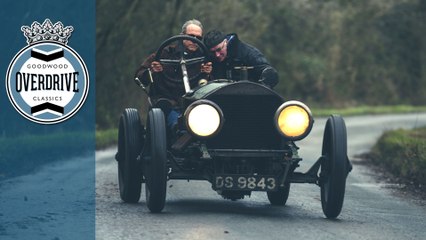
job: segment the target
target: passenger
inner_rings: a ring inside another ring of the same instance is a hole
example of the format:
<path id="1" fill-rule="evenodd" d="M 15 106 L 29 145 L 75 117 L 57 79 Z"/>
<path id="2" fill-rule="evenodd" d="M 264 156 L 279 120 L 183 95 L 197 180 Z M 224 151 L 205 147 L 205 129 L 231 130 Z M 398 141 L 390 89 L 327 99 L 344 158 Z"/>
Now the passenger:
<path id="1" fill-rule="evenodd" d="M 223 32 L 216 30 L 212 30 L 205 35 L 204 39 L 204 43 L 211 53 L 214 60 L 213 62 L 212 77 L 216 79 L 248 80 L 261 83 L 271 88 L 275 86 L 278 82 L 278 73 L 269 63 L 261 52 L 256 48 L 239 40 L 237 34 L 224 34 Z M 245 66 L 247 69 L 247 76 L 242 74 L 243 72 L 240 68 Z"/>

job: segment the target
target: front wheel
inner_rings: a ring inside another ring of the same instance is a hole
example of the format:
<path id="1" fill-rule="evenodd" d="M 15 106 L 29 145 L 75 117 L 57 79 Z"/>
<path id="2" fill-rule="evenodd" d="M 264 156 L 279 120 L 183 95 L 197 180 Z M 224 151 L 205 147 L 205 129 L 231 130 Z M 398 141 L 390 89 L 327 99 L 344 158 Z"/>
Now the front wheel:
<path id="1" fill-rule="evenodd" d="M 144 140 L 143 135 L 143 127 L 140 121 L 139 113 L 136 109 L 128 108 L 122 113 L 119 123 L 118 144 L 118 151 L 116 156 L 118 163 L 118 178 L 120 194 L 121 199 L 125 202 L 132 203 L 138 202 L 141 194 L 142 171 L 140 159 L 138 159 L 142 149 Z"/>
<path id="2" fill-rule="evenodd" d="M 324 213 L 327 218 L 335 218 L 340 214 L 343 204 L 345 192 L 346 178 L 350 169 L 347 154 L 347 136 L 345 123 L 342 117 L 334 115 L 327 120 L 323 138 L 322 159 L 320 176 L 321 198 L 322 208 Z"/>
<path id="3" fill-rule="evenodd" d="M 164 114 L 160 108 L 152 108 L 148 115 L 147 132 L 147 151 L 149 151 L 145 158 L 145 168 L 146 187 L 145 185 L 146 193 L 146 202 L 148 207 L 151 212 L 156 213 L 161 212 L 165 205 L 166 194 L 167 174 L 166 164 L 167 162 L 167 150 L 166 127 Z"/>

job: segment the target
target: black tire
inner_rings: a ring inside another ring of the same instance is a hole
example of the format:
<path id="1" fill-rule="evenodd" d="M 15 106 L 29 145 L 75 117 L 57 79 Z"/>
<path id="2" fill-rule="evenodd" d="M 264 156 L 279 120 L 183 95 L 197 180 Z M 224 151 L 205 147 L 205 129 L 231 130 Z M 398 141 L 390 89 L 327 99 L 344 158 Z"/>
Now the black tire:
<path id="1" fill-rule="evenodd" d="M 347 143 L 347 136 L 345 123 L 342 117 L 333 115 L 327 121 L 324 133 L 322 152 L 323 159 L 321 165 L 320 181 L 322 209 L 326 217 L 331 219 L 335 218 L 340 214 L 343 204 L 345 192 L 346 179 L 348 172 Z"/>
<path id="2" fill-rule="evenodd" d="M 147 206 L 151 212 L 156 213 L 161 212 L 165 205 L 166 194 L 167 174 L 166 164 L 167 162 L 167 149 L 166 128 L 164 115 L 161 109 L 157 108 L 150 109 L 148 116 L 147 131 L 147 145 L 148 143 L 147 149 L 149 152 L 145 161 L 146 195 L 146 202 Z"/>
<path id="3" fill-rule="evenodd" d="M 269 201 L 271 205 L 278 206 L 284 206 L 286 203 L 289 195 L 290 187 L 290 183 L 286 183 L 285 188 L 281 189 L 277 190 L 279 191 L 267 192 L 267 196 Z"/>
<path id="4" fill-rule="evenodd" d="M 117 160 L 118 162 L 118 176 L 120 195 L 121 199 L 125 202 L 131 203 L 135 203 L 139 201 L 141 193 L 142 173 L 141 163 L 138 159 L 139 156 L 143 147 L 143 132 L 142 134 L 143 127 L 140 121 L 140 117 L 138 111 L 135 109 L 129 108 L 124 110 L 120 118 L 119 124 Z"/>

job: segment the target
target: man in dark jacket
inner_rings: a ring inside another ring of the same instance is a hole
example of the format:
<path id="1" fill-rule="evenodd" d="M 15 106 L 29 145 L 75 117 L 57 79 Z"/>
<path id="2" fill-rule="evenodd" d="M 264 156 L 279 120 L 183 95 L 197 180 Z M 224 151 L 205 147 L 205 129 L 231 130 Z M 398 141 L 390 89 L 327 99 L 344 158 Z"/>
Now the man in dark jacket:
<path id="1" fill-rule="evenodd" d="M 271 88 L 275 86 L 278 82 L 278 76 L 277 72 L 268 62 L 262 53 L 256 48 L 239 40 L 237 34 L 229 34 L 227 35 L 218 30 L 214 30 L 207 33 L 204 37 L 204 43 L 213 56 L 214 62 L 213 60 L 212 78 L 217 79 L 248 80 L 261 83 Z"/>
<path id="2" fill-rule="evenodd" d="M 172 128 L 177 122 L 178 117 L 181 113 L 177 106 L 178 101 L 185 93 L 184 84 L 182 80 L 182 72 L 180 66 L 164 66 L 159 62 L 155 60 L 155 52 L 144 61 L 135 73 L 135 79 L 138 79 L 143 85 L 147 86 L 151 84 L 150 93 L 150 97 L 157 106 L 161 107 L 165 114 L 167 119 L 167 125 Z M 175 60 L 179 59 L 184 54 L 186 60 L 202 56 L 201 51 L 196 44 L 188 40 L 183 40 L 184 52 L 174 45 L 167 46 L 161 53 L 161 58 Z M 209 75 L 212 69 L 211 62 L 204 64 L 198 64 L 188 65 L 187 68 L 190 86 L 192 88 L 198 85 L 201 79 L 209 80 Z M 191 36 L 201 40 L 203 27 L 200 21 L 193 19 L 183 23 L 181 34 Z"/>
<path id="3" fill-rule="evenodd" d="M 135 73 L 135 78 L 137 78 L 146 86 L 152 83 L 150 96 L 155 99 L 166 98 L 172 101 L 178 101 L 185 92 L 180 66 L 165 66 L 163 67 L 161 63 L 155 60 L 155 52 L 149 56 L 144 61 Z M 197 85 L 199 80 L 208 78 L 211 71 L 211 63 L 203 64 L 200 63 L 188 66 L 187 67 L 191 88 Z M 181 34 L 191 36 L 202 40 L 203 26 L 198 20 L 193 19 L 183 23 Z M 201 52 L 196 44 L 185 39 L 183 42 L 185 48 L 183 53 L 186 59 L 188 59 L 202 56 Z M 182 53 L 175 44 L 165 48 L 161 54 L 161 59 L 180 59 Z"/>

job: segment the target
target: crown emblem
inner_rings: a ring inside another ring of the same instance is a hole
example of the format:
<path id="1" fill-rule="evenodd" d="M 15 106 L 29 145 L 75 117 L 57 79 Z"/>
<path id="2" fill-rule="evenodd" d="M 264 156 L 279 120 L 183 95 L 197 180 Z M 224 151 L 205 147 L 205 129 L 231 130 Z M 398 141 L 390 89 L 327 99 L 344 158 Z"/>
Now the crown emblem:
<path id="1" fill-rule="evenodd" d="M 35 20 L 32 24 L 31 27 L 27 26 L 22 26 L 21 29 L 27 39 L 27 43 L 30 45 L 40 41 L 44 41 L 48 40 L 55 41 L 64 45 L 68 44 L 68 40 L 71 36 L 71 32 L 75 29 L 71 26 L 64 27 L 61 21 L 54 23 L 53 25 L 50 19 L 45 19 L 45 21 L 41 24 Z"/>

